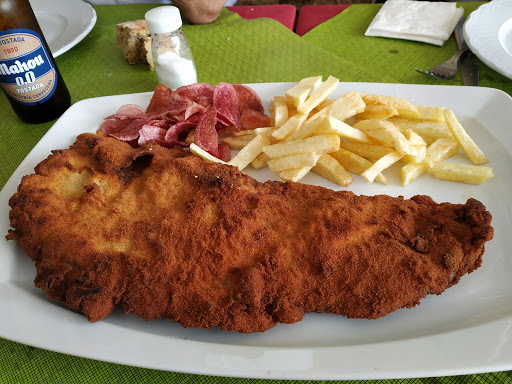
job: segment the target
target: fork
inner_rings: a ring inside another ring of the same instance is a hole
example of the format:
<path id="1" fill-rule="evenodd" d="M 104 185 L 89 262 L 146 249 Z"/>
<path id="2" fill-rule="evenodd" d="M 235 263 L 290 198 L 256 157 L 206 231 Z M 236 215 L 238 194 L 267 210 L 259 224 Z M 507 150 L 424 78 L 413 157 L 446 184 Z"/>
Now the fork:
<path id="1" fill-rule="evenodd" d="M 458 51 L 448 60 L 436 66 L 429 71 L 424 71 L 420 69 L 416 68 L 414 69 L 418 72 L 425 75 L 430 75 L 440 80 L 448 80 L 453 78 L 457 74 L 458 66 L 458 62 L 460 58 L 469 48 L 465 45 L 463 47 L 459 47 Z M 456 27 L 457 33 L 461 33 L 464 22 L 464 17 L 463 15 Z"/>

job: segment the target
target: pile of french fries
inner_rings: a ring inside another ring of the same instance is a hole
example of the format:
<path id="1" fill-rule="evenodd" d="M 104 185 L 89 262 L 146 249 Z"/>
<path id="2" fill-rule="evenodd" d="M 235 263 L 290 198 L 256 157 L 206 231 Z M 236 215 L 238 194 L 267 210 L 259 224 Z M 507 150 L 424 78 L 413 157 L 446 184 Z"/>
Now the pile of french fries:
<path id="1" fill-rule="evenodd" d="M 351 173 L 361 176 L 368 182 L 389 183 L 382 171 L 401 161 L 401 179 L 404 186 L 429 171 L 434 178 L 472 184 L 480 184 L 493 176 L 493 169 L 483 166 L 489 160 L 463 128 L 452 111 L 446 108 L 416 105 L 398 97 L 350 92 L 337 99 L 331 100 L 328 96 L 338 87 L 339 79 L 331 76 L 323 83 L 321 75 L 303 79 L 281 96 L 275 96 L 270 105 L 271 126 L 238 132 L 221 139 L 232 148 L 240 151 L 227 163 L 243 170 L 250 165 L 256 169 L 268 166 L 271 172 L 277 172 L 282 180 L 296 182 L 312 171 L 341 186 L 347 186 L 353 182 Z M 473 164 L 464 164 L 445 161 L 461 149 Z M 191 143 L 190 150 L 206 160 L 222 162 Z"/>

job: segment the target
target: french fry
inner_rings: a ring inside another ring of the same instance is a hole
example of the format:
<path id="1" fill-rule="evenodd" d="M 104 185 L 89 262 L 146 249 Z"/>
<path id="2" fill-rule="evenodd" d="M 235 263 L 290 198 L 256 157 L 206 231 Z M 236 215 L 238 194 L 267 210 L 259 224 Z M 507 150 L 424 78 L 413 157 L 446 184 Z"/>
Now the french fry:
<path id="1" fill-rule="evenodd" d="M 280 142 L 285 142 L 294 141 L 302 139 L 313 136 L 321 127 L 325 120 L 325 118 L 319 117 L 313 120 L 307 120 L 299 129 L 294 132 L 289 136 Z"/>
<path id="2" fill-rule="evenodd" d="M 253 131 L 255 135 L 266 133 L 271 133 L 273 129 L 272 127 L 259 127 L 261 128 L 256 128 L 251 131 Z"/>
<path id="3" fill-rule="evenodd" d="M 353 181 L 352 177 L 338 161 L 328 154 L 323 154 L 312 169 L 312 171 L 329 180 L 337 184 L 345 187 L 352 183 Z"/>
<path id="4" fill-rule="evenodd" d="M 284 181 L 294 182 L 298 182 L 301 179 L 308 173 L 311 171 L 312 167 L 301 167 L 303 168 L 298 168 L 282 171 L 279 173 L 279 177 Z"/>
<path id="5" fill-rule="evenodd" d="M 406 131 L 402 133 L 404 134 L 404 135 L 411 143 L 412 144 L 416 146 L 425 146 L 427 145 L 423 138 L 413 130 L 411 129 L 406 129 Z"/>
<path id="6" fill-rule="evenodd" d="M 248 134 L 248 135 L 226 137 L 222 138 L 222 142 L 226 143 L 229 147 L 231 149 L 240 150 L 246 146 L 250 141 L 254 139 L 255 135 Z"/>
<path id="7" fill-rule="evenodd" d="M 416 179 L 422 175 L 428 172 L 429 167 L 427 163 L 424 161 L 418 164 L 412 163 L 408 163 L 401 168 L 401 175 L 402 185 L 404 186 L 408 184 Z"/>
<path id="8" fill-rule="evenodd" d="M 375 141 L 369 136 L 365 133 L 360 130 L 353 127 L 333 117 L 328 117 L 328 123 L 324 128 L 323 132 L 331 132 L 335 133 L 341 137 L 349 139 L 350 141 L 362 143 L 374 143 Z"/>
<path id="9" fill-rule="evenodd" d="M 310 116 L 313 116 L 314 119 L 314 115 L 322 111 L 324 111 L 321 113 L 327 113 L 330 109 L 332 106 L 334 102 L 335 101 L 330 99 L 326 99 L 322 102 L 316 107 L 311 111 Z"/>
<path id="10" fill-rule="evenodd" d="M 307 117 L 307 115 L 301 113 L 297 113 L 289 118 L 282 126 L 277 129 L 273 131 L 271 135 L 277 140 L 282 140 L 284 139 L 300 128 L 301 125 L 303 124 Z"/>
<path id="11" fill-rule="evenodd" d="M 329 153 L 338 150 L 340 145 L 340 137 L 334 134 L 321 134 L 323 135 L 314 136 L 300 140 L 294 141 L 292 142 L 280 143 L 264 146 L 262 150 L 272 159 L 294 155 L 302 153 L 315 152 L 313 153 L 320 154 Z"/>
<path id="12" fill-rule="evenodd" d="M 427 148 L 426 153 L 425 160 L 418 164 L 410 163 L 406 164 L 401 170 L 401 175 L 402 185 L 404 186 L 411 182 L 428 171 L 429 166 L 432 162 L 436 162 L 444 160 L 452 156 L 459 150 L 459 146 L 455 140 L 447 138 L 441 138 L 437 140 Z"/>
<path id="13" fill-rule="evenodd" d="M 254 137 L 259 134 L 264 133 L 270 133 L 273 131 L 273 127 L 259 127 L 261 128 L 247 129 L 248 130 L 235 131 L 231 133 L 226 133 L 227 129 L 220 134 L 218 135 L 221 136 L 225 136 L 232 135 L 240 137 L 245 136 L 252 136 Z"/>
<path id="14" fill-rule="evenodd" d="M 282 100 L 274 98 L 271 102 L 269 111 L 271 119 L 271 125 L 276 128 L 280 127 L 287 121 L 289 117 L 288 106 L 285 100 Z"/>
<path id="15" fill-rule="evenodd" d="M 308 153 L 303 153 L 295 155 L 273 159 L 268 160 L 268 165 L 271 172 L 279 172 L 290 169 L 305 167 L 311 167 L 315 165 L 317 157 L 313 151 Z"/>
<path id="16" fill-rule="evenodd" d="M 447 122 L 435 122 L 431 121 L 415 120 L 393 117 L 392 117 L 387 120 L 393 123 L 403 134 L 407 129 L 411 129 L 420 135 L 425 141 L 429 145 L 431 144 L 439 138 L 454 138 L 450 131 L 446 123 Z"/>
<path id="17" fill-rule="evenodd" d="M 331 107 L 332 106 L 328 105 L 318 110 L 317 112 L 313 113 L 315 111 L 312 111 L 306 120 L 306 123 L 320 118 L 323 119 L 325 119 Z"/>
<path id="18" fill-rule="evenodd" d="M 345 142 L 340 143 L 340 147 L 367 159 L 368 160 L 373 163 L 380 159 L 382 157 L 388 154 L 394 150 L 389 147 L 373 144 L 359 143 Z"/>
<path id="19" fill-rule="evenodd" d="M 258 169 L 263 168 L 268 165 L 267 164 L 267 163 L 270 158 L 266 154 L 262 152 L 251 162 L 251 164 L 254 169 Z"/>
<path id="20" fill-rule="evenodd" d="M 356 117 L 358 120 L 371 119 L 386 119 L 398 115 L 398 110 L 392 106 L 388 105 L 378 104 L 368 104 L 363 112 L 357 114 Z"/>
<path id="21" fill-rule="evenodd" d="M 252 136 L 252 137 L 256 136 L 254 129 L 249 130 L 245 130 L 235 131 L 230 133 L 226 133 L 227 128 L 226 130 L 219 134 L 219 137 L 224 136 L 231 136 L 233 135 L 238 137 L 247 136 Z"/>
<path id="22" fill-rule="evenodd" d="M 296 109 L 300 107 L 315 88 L 320 84 L 322 80 L 322 76 L 311 77 L 305 78 L 300 81 L 294 86 L 292 88 L 285 92 L 286 99 L 288 104 Z"/>
<path id="23" fill-rule="evenodd" d="M 441 122 L 445 122 L 446 120 L 444 114 L 444 108 L 442 107 L 429 106 L 419 105 L 414 105 L 420 114 L 421 115 L 420 120 L 427 121 Z"/>
<path id="24" fill-rule="evenodd" d="M 334 158 L 349 172 L 360 175 L 370 167 L 372 166 L 372 163 L 366 159 L 342 148 L 338 149 L 340 150 L 329 154 Z M 388 184 L 387 180 L 381 173 L 375 177 L 375 181 L 384 184 Z"/>
<path id="25" fill-rule="evenodd" d="M 455 139 L 459 144 L 470 160 L 476 165 L 481 165 L 489 162 L 488 158 L 484 154 L 469 135 L 467 133 L 457 119 L 454 114 L 450 109 L 445 109 L 444 112 L 447 124 L 452 134 Z"/>
<path id="26" fill-rule="evenodd" d="M 280 178 L 286 181 L 296 182 L 303 178 L 305 176 L 311 171 L 312 167 L 310 166 L 305 166 L 307 167 L 303 167 L 292 169 L 281 171 L 279 174 Z M 318 159 L 322 156 L 320 155 L 316 155 L 316 159 L 318 162 Z"/>
<path id="27" fill-rule="evenodd" d="M 416 156 L 418 152 L 417 148 L 408 140 L 405 137 L 393 124 L 386 120 L 362 120 L 362 121 L 355 123 L 353 127 L 362 131 L 369 136 L 394 149 L 404 155 L 407 154 L 412 156 Z"/>
<path id="28" fill-rule="evenodd" d="M 441 161 L 446 159 L 456 154 L 459 149 L 458 143 L 453 139 L 444 138 L 440 138 L 428 147 L 425 161 L 428 163 L 435 161 Z"/>
<path id="29" fill-rule="evenodd" d="M 400 117 L 416 119 L 420 119 L 421 115 L 417 108 L 409 102 L 403 99 L 397 97 L 372 94 L 364 95 L 363 99 L 366 104 L 381 104 L 388 105 L 393 107 L 397 110 Z"/>
<path id="30" fill-rule="evenodd" d="M 438 179 L 479 185 L 490 178 L 494 177 L 494 173 L 492 168 L 481 166 L 462 164 L 452 163 L 442 161 L 431 163 L 430 171 L 433 177 Z"/>
<path id="31" fill-rule="evenodd" d="M 421 136 L 411 129 L 407 129 L 403 134 L 409 141 L 412 144 L 416 147 L 417 151 L 416 155 L 408 155 L 404 156 L 403 160 L 407 162 L 411 162 L 417 164 L 421 163 L 426 157 L 426 151 L 427 147 L 426 143 Z"/>
<path id="32" fill-rule="evenodd" d="M 333 103 L 329 111 L 329 117 L 334 118 L 343 122 L 359 113 L 361 113 L 366 109 L 366 105 L 358 92 L 351 91 L 338 99 Z"/>
<path id="33" fill-rule="evenodd" d="M 247 134 L 253 130 L 244 130 L 238 131 L 236 127 L 234 126 L 228 126 L 218 135 L 221 136 L 238 135 L 242 135 Z"/>
<path id="34" fill-rule="evenodd" d="M 328 96 L 337 86 L 340 80 L 330 75 L 327 80 L 316 90 L 304 101 L 304 103 L 297 108 L 297 112 L 308 115 L 314 108 L 325 100 Z"/>
<path id="35" fill-rule="evenodd" d="M 243 170 L 248 165 L 262 152 L 262 148 L 270 144 L 271 140 L 267 134 L 260 134 L 255 137 L 231 159 L 228 163 L 230 165 L 236 166 L 239 170 Z"/>
<path id="36" fill-rule="evenodd" d="M 217 158 L 204 150 L 194 143 L 191 143 L 189 148 L 192 153 L 200 157 L 204 160 L 211 162 L 215 162 L 224 164 L 228 164 L 227 163 Z"/>
<path id="37" fill-rule="evenodd" d="M 369 168 L 360 175 L 367 181 L 371 183 L 375 180 L 376 176 L 399 160 L 405 155 L 397 151 L 393 151 L 380 159 L 376 162 Z"/>

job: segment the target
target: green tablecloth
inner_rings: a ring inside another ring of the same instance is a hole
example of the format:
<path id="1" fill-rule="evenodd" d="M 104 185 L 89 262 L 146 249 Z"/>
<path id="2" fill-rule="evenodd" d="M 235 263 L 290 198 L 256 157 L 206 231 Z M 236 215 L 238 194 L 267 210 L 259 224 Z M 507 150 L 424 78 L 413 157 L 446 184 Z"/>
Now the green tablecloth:
<path id="1" fill-rule="evenodd" d="M 381 5 L 355 5 L 301 37 L 275 21 L 267 19 L 247 21 L 225 9 L 216 22 L 203 26 L 184 25 L 184 29 L 192 49 L 198 71 L 198 81 L 216 84 L 222 81 L 238 83 L 297 81 L 304 77 L 313 75 L 336 76 L 342 81 L 462 85 L 459 75 L 451 81 L 441 82 L 414 72 L 414 67 L 427 68 L 450 57 L 455 49 L 453 37 L 442 47 L 408 41 L 364 37 L 364 31 Z M 98 18 L 95 27 L 87 37 L 71 50 L 60 56 L 56 60 L 71 93 L 73 102 L 92 97 L 152 91 L 157 83 L 155 73 L 149 71 L 146 64 L 128 65 L 115 43 L 115 23 L 142 18 L 151 5 L 95 6 Z M 159 371 L 113 364 L 69 356 L 0 339 L 0 383 L 125 383 L 129 382 L 146 383 L 193 383 L 283 383 L 292 381 L 221 378 Z M 2 92 L 0 99 L 2 115 L 0 121 L 0 149 L 2 156 L 0 167 L 0 187 L 4 186 L 10 176 L 32 148 L 51 126 L 53 122 L 35 125 L 24 124 L 17 119 Z M 494 373 L 455 377 L 371 381 L 382 383 L 479 383 L 512 382 L 512 375 L 508 372 Z M 512 94 L 512 81 L 500 75 L 477 60 L 480 67 L 481 86 L 494 87 Z M 461 3 L 467 15 L 482 3 Z"/>

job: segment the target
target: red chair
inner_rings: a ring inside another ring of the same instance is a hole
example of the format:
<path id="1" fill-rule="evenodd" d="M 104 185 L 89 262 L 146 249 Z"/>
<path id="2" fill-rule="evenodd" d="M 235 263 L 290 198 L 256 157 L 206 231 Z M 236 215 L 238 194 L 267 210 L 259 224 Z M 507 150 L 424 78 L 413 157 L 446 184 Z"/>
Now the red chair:
<path id="1" fill-rule="evenodd" d="M 326 5 L 307 5 L 300 8 L 295 29 L 295 31 L 300 37 L 318 25 L 333 17 L 349 7 L 351 4 L 328 4 Z"/>
<path id="2" fill-rule="evenodd" d="M 225 7 L 230 11 L 238 13 L 242 17 L 247 20 L 265 17 L 274 19 L 287 27 L 291 30 L 294 31 L 297 14 L 297 10 L 295 6 L 290 4 L 272 4 L 270 5 L 259 5 L 233 6 Z"/>

